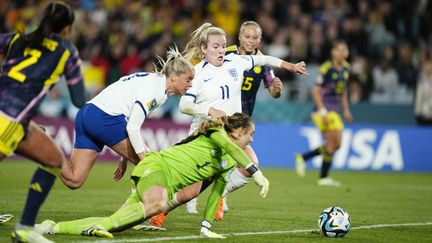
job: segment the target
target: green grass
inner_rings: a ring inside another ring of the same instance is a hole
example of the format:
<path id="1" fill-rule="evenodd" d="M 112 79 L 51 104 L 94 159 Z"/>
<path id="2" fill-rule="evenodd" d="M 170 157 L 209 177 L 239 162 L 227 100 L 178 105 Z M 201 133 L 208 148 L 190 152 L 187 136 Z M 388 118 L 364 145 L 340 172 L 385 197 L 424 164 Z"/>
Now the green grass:
<path id="1" fill-rule="evenodd" d="M 344 185 L 340 188 L 321 188 L 316 185 L 317 171 L 310 171 L 305 178 L 298 178 L 293 171 L 281 169 L 264 169 L 264 173 L 270 181 L 270 191 L 266 199 L 259 198 L 257 187 L 252 183 L 229 196 L 230 211 L 226 215 L 224 221 L 213 223 L 214 231 L 223 234 L 246 232 L 262 232 L 316 229 L 317 218 L 323 209 L 334 205 L 342 207 L 348 211 L 351 216 L 353 230 L 343 239 L 329 239 L 311 231 L 296 233 L 264 234 L 236 236 L 228 236 L 227 242 L 327 242 L 331 240 L 351 242 L 430 242 L 432 231 L 432 225 L 387 227 L 368 229 L 356 229 L 355 227 L 368 225 L 417 223 L 432 222 L 432 175 L 421 173 L 394 173 L 332 172 L 333 177 L 342 181 Z M 130 193 L 129 180 L 125 178 L 118 184 L 111 179 L 116 165 L 112 163 L 100 163 L 95 166 L 86 183 L 81 189 L 71 191 L 57 181 L 53 190 L 39 213 L 38 222 L 48 218 L 57 221 L 68 220 L 92 216 L 106 216 L 115 211 Z M 0 225 L 0 242 L 9 242 L 10 232 L 21 213 L 26 195 L 29 180 L 36 166 L 33 162 L 5 161 L 0 163 L 0 213 L 12 213 L 16 217 L 10 222 Z M 130 230 L 115 234 L 116 243 L 128 239 L 128 242 L 150 238 L 185 236 L 197 235 L 208 191 L 199 198 L 199 215 L 186 214 L 182 206 L 171 214 L 166 222 L 167 232 L 139 232 Z M 57 242 L 100 241 L 100 239 L 66 235 L 47 236 Z M 198 242 L 204 239 L 188 239 L 183 242 Z"/>

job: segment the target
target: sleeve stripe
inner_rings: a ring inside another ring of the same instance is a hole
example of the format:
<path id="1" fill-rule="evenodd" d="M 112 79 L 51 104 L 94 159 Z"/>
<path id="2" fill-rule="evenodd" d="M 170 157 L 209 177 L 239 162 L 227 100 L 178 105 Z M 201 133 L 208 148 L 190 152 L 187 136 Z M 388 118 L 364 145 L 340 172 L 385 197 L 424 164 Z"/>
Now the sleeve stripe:
<path id="1" fill-rule="evenodd" d="M 189 93 L 185 93 L 184 96 L 189 96 L 194 98 L 194 104 L 196 101 L 196 95 Z"/>
<path id="2" fill-rule="evenodd" d="M 141 107 L 145 115 L 145 117 L 147 117 L 147 113 L 143 105 L 140 101 L 135 101 L 135 103 L 138 103 Z"/>

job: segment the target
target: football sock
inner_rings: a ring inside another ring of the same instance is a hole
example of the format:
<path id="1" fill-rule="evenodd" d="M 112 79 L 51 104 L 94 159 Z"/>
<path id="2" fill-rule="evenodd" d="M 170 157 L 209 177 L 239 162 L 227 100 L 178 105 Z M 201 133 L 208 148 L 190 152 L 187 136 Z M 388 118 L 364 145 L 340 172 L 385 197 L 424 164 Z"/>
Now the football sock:
<path id="1" fill-rule="evenodd" d="M 39 209 L 45 200 L 55 181 L 56 177 L 52 174 L 40 168 L 38 168 L 35 172 L 31 181 L 23 213 L 20 222 L 22 225 L 33 226 L 35 222 Z"/>
<path id="2" fill-rule="evenodd" d="M 182 204 L 177 200 L 177 193 L 175 193 L 173 197 L 173 199 L 172 199 L 168 202 L 166 207 L 163 212 L 166 213 L 173 210 L 174 209 L 180 205 Z"/>
<path id="3" fill-rule="evenodd" d="M 251 177 L 247 177 L 242 174 L 238 169 L 239 168 L 235 168 L 228 176 L 228 181 L 227 185 L 223 194 L 224 198 L 228 193 L 230 193 L 242 187 L 248 183 L 251 179 Z"/>
<path id="4" fill-rule="evenodd" d="M 104 218 L 102 217 L 88 217 L 90 218 L 86 218 L 77 220 L 61 222 L 57 223 L 53 229 L 54 233 L 67 234 L 75 234 L 80 235 L 82 231 L 83 230 L 88 228 L 92 226 L 98 225 Z"/>
<path id="5" fill-rule="evenodd" d="M 145 219 L 146 217 L 144 206 L 141 202 L 137 202 L 125 206 L 116 211 L 115 213 L 108 217 L 103 218 L 98 225 L 102 226 L 105 230 L 109 231 L 114 230 L 116 231 L 124 229 L 128 227 L 139 223 Z"/>
<path id="6" fill-rule="evenodd" d="M 323 162 L 321 168 L 320 178 L 324 178 L 328 176 L 329 170 L 330 170 L 333 158 L 333 155 L 328 153 L 325 150 L 323 156 Z"/>
<path id="7" fill-rule="evenodd" d="M 54 228 L 54 233 L 73 234 L 80 235 L 82 231 L 92 226 L 97 226 L 102 228 L 108 231 L 118 231 L 121 229 L 125 229 L 132 225 L 133 225 L 142 221 L 145 219 L 145 212 L 143 204 L 141 202 L 131 203 L 132 204 L 125 205 L 109 217 L 93 217 L 87 218 L 71 221 L 59 222 Z"/>
<path id="8" fill-rule="evenodd" d="M 323 153 L 324 147 L 325 146 L 321 146 L 315 149 L 310 151 L 303 154 L 302 153 L 302 157 L 303 157 L 305 161 L 307 161 L 314 157 Z"/>

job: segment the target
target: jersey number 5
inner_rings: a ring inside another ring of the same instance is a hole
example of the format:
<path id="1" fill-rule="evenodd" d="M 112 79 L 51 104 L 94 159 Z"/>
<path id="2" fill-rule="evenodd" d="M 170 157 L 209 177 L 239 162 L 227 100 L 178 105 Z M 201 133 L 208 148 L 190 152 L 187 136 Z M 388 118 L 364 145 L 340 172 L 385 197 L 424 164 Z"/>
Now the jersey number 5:
<path id="1" fill-rule="evenodd" d="M 253 78 L 251 77 L 245 77 L 242 88 L 242 90 L 248 91 L 250 90 L 252 86 Z"/>
<path id="2" fill-rule="evenodd" d="M 25 48 L 24 53 L 24 57 L 30 56 L 16 65 L 8 72 L 8 76 L 22 83 L 26 80 L 26 75 L 20 72 L 23 69 L 27 67 L 36 63 L 42 54 L 40 50 L 28 48 Z"/>

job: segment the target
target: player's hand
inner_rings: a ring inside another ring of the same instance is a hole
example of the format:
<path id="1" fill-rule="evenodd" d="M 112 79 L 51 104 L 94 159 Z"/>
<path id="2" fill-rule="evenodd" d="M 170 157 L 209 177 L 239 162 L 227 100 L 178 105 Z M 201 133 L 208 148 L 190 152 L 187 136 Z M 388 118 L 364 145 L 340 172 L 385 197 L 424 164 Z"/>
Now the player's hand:
<path id="1" fill-rule="evenodd" d="M 218 238 L 222 239 L 227 238 L 221 235 L 211 231 L 211 223 L 206 220 L 204 220 L 201 222 L 201 226 L 200 235 L 205 238 Z"/>
<path id="2" fill-rule="evenodd" d="M 114 179 L 115 181 L 119 181 L 124 175 L 127 169 L 127 162 L 128 162 L 127 158 L 123 157 L 121 157 L 118 163 L 118 165 L 116 171 L 114 173 Z"/>
<path id="3" fill-rule="evenodd" d="M 353 120 L 352 114 L 348 111 L 345 111 L 344 113 L 344 117 L 347 122 L 352 122 Z"/>
<path id="4" fill-rule="evenodd" d="M 307 73 L 306 65 L 304 61 L 302 61 L 300 62 L 295 64 L 294 67 L 294 72 L 298 74 L 309 75 L 308 71 Z"/>
<path id="5" fill-rule="evenodd" d="M 281 80 L 277 77 L 276 77 L 272 79 L 272 83 L 271 85 L 274 89 L 278 89 L 280 91 L 282 87 L 283 84 Z"/>
<path id="6" fill-rule="evenodd" d="M 224 116 L 226 116 L 226 113 L 224 111 L 211 107 L 208 112 L 208 115 L 212 118 L 218 118 Z"/>
<path id="7" fill-rule="evenodd" d="M 262 174 L 261 170 L 259 170 L 253 174 L 252 177 L 257 185 L 261 187 L 260 193 L 258 194 L 264 198 L 265 198 L 269 190 L 269 182 L 265 176 L 264 178 L 263 172 Z"/>

